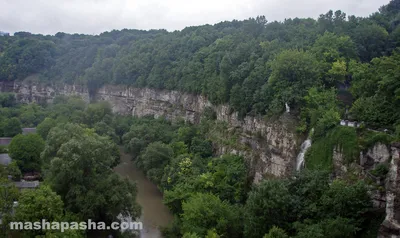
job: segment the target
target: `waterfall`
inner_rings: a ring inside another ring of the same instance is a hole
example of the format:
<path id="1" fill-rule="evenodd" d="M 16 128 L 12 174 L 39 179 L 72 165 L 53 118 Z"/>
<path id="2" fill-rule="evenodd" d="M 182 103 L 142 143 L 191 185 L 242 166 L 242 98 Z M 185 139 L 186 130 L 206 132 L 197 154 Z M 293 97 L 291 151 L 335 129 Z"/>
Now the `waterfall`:
<path id="1" fill-rule="evenodd" d="M 311 129 L 310 134 L 308 138 L 302 143 L 300 152 L 299 153 L 296 159 L 296 171 L 300 171 L 304 166 L 304 158 L 307 151 L 311 146 L 312 145 L 311 136 L 313 133 L 314 129 Z"/>
<path id="2" fill-rule="evenodd" d="M 285 102 L 286 112 L 286 113 L 290 113 L 290 108 L 288 104 L 286 103 Z"/>

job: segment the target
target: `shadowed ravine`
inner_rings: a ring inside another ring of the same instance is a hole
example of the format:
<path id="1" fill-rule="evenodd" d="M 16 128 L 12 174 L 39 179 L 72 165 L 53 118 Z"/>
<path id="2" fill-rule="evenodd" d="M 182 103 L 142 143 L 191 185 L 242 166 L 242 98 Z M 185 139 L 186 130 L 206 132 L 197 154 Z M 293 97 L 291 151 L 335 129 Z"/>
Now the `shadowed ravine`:
<path id="1" fill-rule="evenodd" d="M 158 227 L 167 225 L 172 221 L 173 217 L 169 210 L 162 202 L 162 195 L 155 184 L 154 184 L 146 178 L 142 171 L 141 171 L 135 167 L 131 159 L 131 156 L 125 153 L 121 147 L 121 163 L 114 169 L 118 174 L 124 177 L 128 177 L 132 181 L 136 181 L 138 190 L 137 198 L 137 202 L 141 205 L 142 209 L 142 215 L 140 219 L 143 223 L 144 228 L 141 232 L 141 238 L 156 238 L 161 237 Z"/>

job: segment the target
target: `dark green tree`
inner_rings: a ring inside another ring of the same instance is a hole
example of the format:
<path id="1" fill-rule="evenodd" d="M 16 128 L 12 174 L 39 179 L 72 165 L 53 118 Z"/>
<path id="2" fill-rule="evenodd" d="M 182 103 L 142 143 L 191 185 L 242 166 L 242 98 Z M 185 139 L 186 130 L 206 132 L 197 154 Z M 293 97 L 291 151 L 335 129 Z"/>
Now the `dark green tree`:
<path id="1" fill-rule="evenodd" d="M 40 171 L 41 169 L 42 161 L 40 155 L 44 149 L 45 143 L 41 136 L 37 134 L 31 134 L 25 135 L 19 134 L 13 138 L 9 146 L 9 153 L 12 159 L 16 161 L 18 165 L 22 172 L 27 172 Z"/>

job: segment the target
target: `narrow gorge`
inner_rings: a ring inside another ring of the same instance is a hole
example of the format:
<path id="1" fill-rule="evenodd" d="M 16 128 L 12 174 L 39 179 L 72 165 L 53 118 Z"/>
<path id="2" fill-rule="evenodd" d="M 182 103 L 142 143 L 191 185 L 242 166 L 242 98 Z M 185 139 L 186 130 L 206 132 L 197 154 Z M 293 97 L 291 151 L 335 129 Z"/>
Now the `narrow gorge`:
<path id="1" fill-rule="evenodd" d="M 296 132 L 296 119 L 287 111 L 279 117 L 272 119 L 247 116 L 242 119 L 228 105 L 213 105 L 203 96 L 173 91 L 144 88 L 132 88 L 124 86 L 107 85 L 98 90 L 97 94 L 92 96 L 84 86 L 62 84 L 58 85 L 45 85 L 37 83 L 15 82 L 0 82 L 1 92 L 12 92 L 16 94 L 18 101 L 26 103 L 35 102 L 40 104 L 49 103 L 58 95 L 78 96 L 87 101 L 108 101 L 111 105 L 114 113 L 141 117 L 145 116 L 164 117 L 170 120 L 177 120 L 182 119 L 195 124 L 199 122 L 204 112 L 211 109 L 215 112 L 217 121 L 226 123 L 227 135 L 235 133 L 234 144 L 213 141 L 216 154 L 231 153 L 241 155 L 246 159 L 250 169 L 250 174 L 255 184 L 265 177 L 287 177 L 304 167 L 304 160 L 307 150 L 311 145 L 311 139 L 299 136 Z M 352 165 L 361 168 L 361 173 L 365 175 L 378 164 L 386 162 L 390 164 L 388 177 L 385 184 L 386 192 L 371 194 L 375 208 L 386 209 L 386 217 L 380 229 L 380 237 L 392 237 L 400 232 L 400 204 L 399 200 L 400 180 L 399 158 L 400 148 L 399 144 L 386 145 L 377 143 L 368 150 L 360 153 L 360 160 L 350 166 L 345 164 L 343 160 L 344 156 L 340 148 L 334 148 L 333 155 L 333 164 L 336 176 L 342 176 Z"/>
<path id="2" fill-rule="evenodd" d="M 214 106 L 203 96 L 172 91 L 143 88 L 131 88 L 123 86 L 103 86 L 93 98 L 85 87 L 74 85 L 57 85 L 47 86 L 35 83 L 35 84 L 15 82 L 1 82 L 0 87 L 2 92 L 15 92 L 18 100 L 25 103 L 34 102 L 40 103 L 51 102 L 56 95 L 78 96 L 86 100 L 101 100 L 108 101 L 111 105 L 114 113 L 141 117 L 150 115 L 156 117 L 164 117 L 171 120 L 183 119 L 192 123 L 198 123 L 205 108 L 211 108 L 215 112 L 217 120 L 225 122 L 229 129 L 229 134 L 235 132 L 237 145 L 221 144 L 215 144 L 217 154 L 232 153 L 243 155 L 248 161 L 254 182 L 259 182 L 266 174 L 278 177 L 284 177 L 293 173 L 295 168 L 297 154 L 299 150 L 299 139 L 295 132 L 295 119 L 290 114 L 286 113 L 279 118 L 272 120 L 266 120 L 261 117 L 246 117 L 242 120 L 238 119 L 238 115 L 225 105 Z"/>

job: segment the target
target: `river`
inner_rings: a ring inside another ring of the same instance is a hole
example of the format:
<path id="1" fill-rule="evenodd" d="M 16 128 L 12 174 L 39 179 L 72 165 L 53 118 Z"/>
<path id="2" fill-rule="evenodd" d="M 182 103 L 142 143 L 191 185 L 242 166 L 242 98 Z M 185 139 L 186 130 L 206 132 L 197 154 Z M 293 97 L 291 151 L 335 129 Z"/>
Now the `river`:
<path id="1" fill-rule="evenodd" d="M 157 238 L 162 236 L 158 228 L 162 226 L 166 226 L 172 222 L 173 217 L 169 210 L 162 202 L 162 193 L 158 190 L 157 186 L 148 179 L 146 177 L 143 172 L 136 168 L 134 164 L 131 159 L 131 156 L 125 153 L 121 147 L 121 163 L 114 169 L 116 173 L 124 177 L 128 177 L 131 181 L 135 181 L 137 185 L 138 191 L 137 198 L 137 202 L 141 205 L 142 209 L 142 214 L 140 220 L 143 224 L 143 229 L 141 232 L 141 238 Z"/>

